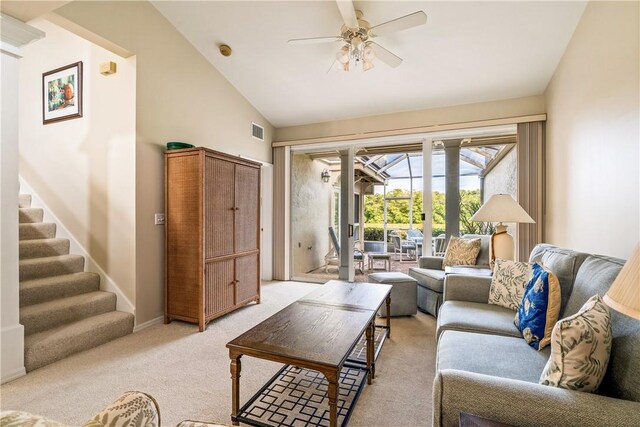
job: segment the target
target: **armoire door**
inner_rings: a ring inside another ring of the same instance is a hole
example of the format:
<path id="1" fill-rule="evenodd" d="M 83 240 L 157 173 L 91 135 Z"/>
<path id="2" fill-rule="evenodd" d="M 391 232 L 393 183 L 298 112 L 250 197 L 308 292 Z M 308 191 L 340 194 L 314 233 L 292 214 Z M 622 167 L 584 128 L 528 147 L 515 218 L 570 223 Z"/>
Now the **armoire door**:
<path id="1" fill-rule="evenodd" d="M 259 254 L 255 254 L 242 256 L 235 259 L 236 300 L 236 304 L 240 303 L 248 299 L 253 298 L 259 294 L 259 281 L 258 260 Z"/>
<path id="2" fill-rule="evenodd" d="M 258 249 L 259 245 L 259 236 L 258 229 L 260 220 L 259 215 L 260 169 L 241 165 L 235 165 L 235 252 L 239 253 Z"/>
<path id="3" fill-rule="evenodd" d="M 205 317 L 221 312 L 235 305 L 235 291 L 234 262 L 233 258 L 226 260 L 206 263 L 205 267 L 204 290 L 204 307 Z"/>
<path id="4" fill-rule="evenodd" d="M 205 224 L 204 235 L 205 259 L 234 254 L 234 218 L 235 214 L 234 203 L 235 192 L 234 179 L 234 164 L 230 162 L 205 156 L 205 182 L 203 211 Z"/>

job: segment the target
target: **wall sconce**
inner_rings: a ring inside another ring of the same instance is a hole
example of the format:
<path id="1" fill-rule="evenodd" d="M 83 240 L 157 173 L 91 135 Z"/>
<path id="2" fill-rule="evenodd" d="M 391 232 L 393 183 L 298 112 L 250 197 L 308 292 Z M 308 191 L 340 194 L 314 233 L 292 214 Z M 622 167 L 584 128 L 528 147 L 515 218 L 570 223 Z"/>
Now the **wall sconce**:
<path id="1" fill-rule="evenodd" d="M 324 183 L 328 183 L 330 179 L 330 175 L 327 169 L 324 169 L 321 174 L 321 178 Z"/>

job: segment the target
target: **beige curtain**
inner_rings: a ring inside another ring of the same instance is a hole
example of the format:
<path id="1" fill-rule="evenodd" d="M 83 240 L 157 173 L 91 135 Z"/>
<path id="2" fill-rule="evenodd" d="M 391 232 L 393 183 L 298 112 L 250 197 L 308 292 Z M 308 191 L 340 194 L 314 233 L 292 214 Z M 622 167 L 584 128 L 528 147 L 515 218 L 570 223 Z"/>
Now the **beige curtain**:
<path id="1" fill-rule="evenodd" d="M 288 245 L 290 220 L 289 212 L 290 166 L 290 147 L 278 147 L 273 149 L 274 175 L 273 185 L 274 211 L 273 244 L 273 278 L 276 280 L 289 280 L 290 276 L 289 257 Z"/>
<path id="2" fill-rule="evenodd" d="M 544 229 L 545 169 L 545 122 L 540 122 L 519 123 L 517 129 L 517 138 L 518 202 L 530 215 L 535 220 L 535 224 L 518 224 L 516 259 L 526 261 L 531 251 L 536 244 L 543 242 L 544 236 Z"/>

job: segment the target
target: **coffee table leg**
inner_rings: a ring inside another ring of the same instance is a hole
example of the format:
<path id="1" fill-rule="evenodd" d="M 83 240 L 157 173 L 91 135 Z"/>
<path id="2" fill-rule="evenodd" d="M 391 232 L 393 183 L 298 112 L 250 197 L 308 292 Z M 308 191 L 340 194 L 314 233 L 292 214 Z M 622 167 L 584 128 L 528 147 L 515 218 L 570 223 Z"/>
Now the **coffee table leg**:
<path id="1" fill-rule="evenodd" d="M 240 391 L 239 393 L 241 366 L 241 360 L 242 355 L 230 355 L 231 360 L 230 364 L 230 368 L 232 384 L 232 412 L 231 417 L 233 425 L 239 425 L 239 422 L 237 420 L 237 416 L 239 411 Z"/>
<path id="2" fill-rule="evenodd" d="M 337 410 L 338 390 L 339 384 L 338 380 L 340 375 L 340 368 L 336 371 L 332 372 L 325 372 L 325 376 L 328 382 L 328 393 L 330 412 L 330 427 L 337 427 Z"/>
<path id="3" fill-rule="evenodd" d="M 391 295 L 390 292 L 386 299 L 386 310 L 387 318 L 386 316 L 387 332 L 387 336 L 390 337 L 391 335 L 391 325 L 390 320 L 391 318 L 390 313 L 391 299 Z"/>
<path id="4" fill-rule="evenodd" d="M 366 382 L 370 385 L 374 376 L 373 357 L 373 342 L 372 325 L 375 325 L 373 320 L 367 327 L 365 332 L 366 336 L 366 359 L 367 367 L 369 374 Z"/>

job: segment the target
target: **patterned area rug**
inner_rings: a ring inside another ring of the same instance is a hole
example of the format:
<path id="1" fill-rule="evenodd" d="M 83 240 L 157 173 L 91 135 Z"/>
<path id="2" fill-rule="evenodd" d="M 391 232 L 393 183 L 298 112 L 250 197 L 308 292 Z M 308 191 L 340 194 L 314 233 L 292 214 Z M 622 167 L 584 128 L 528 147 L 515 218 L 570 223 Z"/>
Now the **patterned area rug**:
<path id="1" fill-rule="evenodd" d="M 329 406 L 327 393 L 328 383 L 323 374 L 311 370 L 285 365 L 260 392 L 249 401 L 242 409 L 238 418 L 241 422 L 257 426 L 329 426 Z M 366 370 L 354 367 L 344 366 L 341 373 L 338 406 L 338 425 L 343 426 L 347 423 L 354 405 L 367 376 Z"/>

